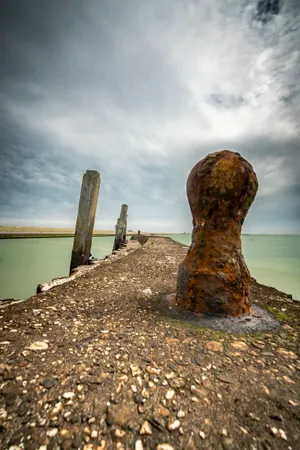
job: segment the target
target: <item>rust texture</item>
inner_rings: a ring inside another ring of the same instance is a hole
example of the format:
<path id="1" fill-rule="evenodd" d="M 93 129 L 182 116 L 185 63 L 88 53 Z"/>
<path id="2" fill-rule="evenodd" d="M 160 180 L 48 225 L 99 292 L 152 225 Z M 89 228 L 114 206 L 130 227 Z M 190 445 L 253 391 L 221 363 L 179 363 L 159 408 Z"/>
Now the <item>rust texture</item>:
<path id="1" fill-rule="evenodd" d="M 210 313 L 223 316 L 236 316 L 250 313 L 250 304 L 249 300 L 251 277 L 242 254 L 241 241 L 241 228 L 247 213 L 255 197 L 258 187 L 257 177 L 252 167 L 239 153 L 224 150 L 209 155 L 195 165 L 188 178 L 187 185 L 187 194 L 193 218 L 193 224 L 192 243 L 186 256 L 179 268 L 177 283 L 176 303 L 188 310 L 201 313 Z"/>

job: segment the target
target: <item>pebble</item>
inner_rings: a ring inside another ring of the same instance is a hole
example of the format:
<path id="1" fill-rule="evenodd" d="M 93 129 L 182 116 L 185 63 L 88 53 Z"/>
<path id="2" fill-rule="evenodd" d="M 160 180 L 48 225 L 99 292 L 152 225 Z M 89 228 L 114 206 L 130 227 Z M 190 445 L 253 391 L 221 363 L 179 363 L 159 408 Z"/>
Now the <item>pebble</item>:
<path id="1" fill-rule="evenodd" d="M 175 395 L 175 391 L 173 390 L 168 390 L 165 397 L 167 400 L 171 400 L 174 396 Z"/>
<path id="2" fill-rule="evenodd" d="M 234 382 L 234 379 L 228 375 L 224 374 L 221 374 L 217 376 L 217 378 L 218 380 L 229 384 Z"/>
<path id="3" fill-rule="evenodd" d="M 48 348 L 48 343 L 43 341 L 37 341 L 33 343 L 28 347 L 27 348 L 34 351 L 43 350 L 49 349 Z"/>
<path id="4" fill-rule="evenodd" d="M 174 372 L 170 372 L 165 375 L 165 376 L 168 380 L 174 378 L 175 378 L 175 373 Z"/>
<path id="5" fill-rule="evenodd" d="M 185 416 L 185 412 L 183 410 L 179 410 L 177 414 L 177 417 L 180 418 L 184 418 Z"/>
<path id="6" fill-rule="evenodd" d="M 207 349 L 210 351 L 218 352 L 223 351 L 223 347 L 222 343 L 221 343 L 217 341 L 208 341 L 206 344 Z"/>
<path id="7" fill-rule="evenodd" d="M 58 429 L 56 428 L 52 428 L 54 429 L 49 429 L 51 430 L 47 431 L 47 434 L 46 432 L 47 436 L 52 437 L 56 436 L 57 432 L 58 434 Z"/>
<path id="8" fill-rule="evenodd" d="M 282 377 L 285 382 L 286 380 L 286 382 L 291 384 L 295 384 L 295 383 L 292 379 L 285 375 L 285 376 Z"/>
<path id="9" fill-rule="evenodd" d="M 273 357 L 275 356 L 274 353 L 267 351 L 263 351 L 265 352 L 261 352 L 261 356 L 266 357 Z"/>
<path id="10" fill-rule="evenodd" d="M 5 409 L 0 409 L 0 419 L 6 419 L 7 417 L 7 413 Z"/>
<path id="11" fill-rule="evenodd" d="M 65 438 L 66 437 L 68 437 L 70 433 L 68 429 L 63 429 L 60 431 L 60 435 Z"/>
<path id="12" fill-rule="evenodd" d="M 248 418 L 249 417 L 254 421 L 260 422 L 258 421 L 262 420 L 257 416 L 251 412 L 248 414 Z"/>
<path id="13" fill-rule="evenodd" d="M 54 407 L 52 411 L 52 415 L 57 415 L 62 409 L 62 403 L 60 402 L 58 402 Z"/>
<path id="14" fill-rule="evenodd" d="M 134 396 L 134 400 L 136 404 L 143 404 L 143 396 L 139 394 L 137 394 Z"/>
<path id="15" fill-rule="evenodd" d="M 276 437 L 280 439 L 287 440 L 287 438 L 286 433 L 281 429 L 277 429 L 276 427 L 272 427 L 270 428 L 271 434 L 275 437 Z"/>
<path id="16" fill-rule="evenodd" d="M 278 430 L 280 438 L 284 440 L 287 440 L 287 437 L 285 432 L 283 431 L 285 430 L 280 429 Z"/>
<path id="17" fill-rule="evenodd" d="M 135 443 L 135 450 L 144 450 L 144 448 L 141 440 L 137 440 Z"/>
<path id="18" fill-rule="evenodd" d="M 131 385 L 131 389 L 135 394 L 137 391 L 137 389 L 135 385 Z"/>
<path id="19" fill-rule="evenodd" d="M 149 374 L 152 374 L 159 375 L 161 371 L 162 370 L 154 368 L 149 366 L 148 366 L 147 365 L 146 370 Z"/>
<path id="20" fill-rule="evenodd" d="M 149 390 L 148 392 L 146 388 L 143 388 L 142 393 L 142 397 L 148 399 L 149 399 L 150 395 Z"/>
<path id="21" fill-rule="evenodd" d="M 180 422 L 177 418 L 175 421 L 171 422 L 169 422 L 168 426 L 168 430 L 171 431 L 173 431 L 179 428 L 180 426 Z"/>
<path id="22" fill-rule="evenodd" d="M 202 431 L 200 431 L 199 434 L 199 436 L 202 437 L 200 438 L 204 440 L 206 437 L 205 433 Z"/>
<path id="23" fill-rule="evenodd" d="M 262 341 L 254 341 L 256 342 L 252 342 L 252 345 L 257 348 L 260 348 L 261 349 L 265 347 L 265 343 Z"/>
<path id="24" fill-rule="evenodd" d="M 56 382 L 54 379 L 47 379 L 49 378 L 45 379 L 41 381 L 41 385 L 47 389 L 49 389 L 55 386 Z"/>
<path id="25" fill-rule="evenodd" d="M 140 434 L 143 435 L 152 435 L 152 431 L 150 423 L 147 421 L 145 421 L 142 425 L 140 429 Z"/>
<path id="26" fill-rule="evenodd" d="M 154 407 L 154 415 L 157 416 L 168 417 L 170 414 L 169 410 L 167 408 L 160 404 L 159 404 Z"/>
<path id="27" fill-rule="evenodd" d="M 116 447 L 117 450 L 125 450 L 125 448 L 122 444 L 121 442 L 117 442 Z"/>
<path id="28" fill-rule="evenodd" d="M 278 348 L 277 350 L 276 348 L 277 353 L 278 353 L 284 357 L 287 358 L 293 359 L 297 359 L 297 355 L 294 352 L 290 351 L 285 350 L 287 349 L 282 348 Z"/>
<path id="29" fill-rule="evenodd" d="M 121 438 L 126 434 L 125 431 L 124 431 L 120 429 L 116 429 L 115 432 L 115 436 L 119 438 Z"/>
<path id="30" fill-rule="evenodd" d="M 201 388 L 197 388 L 196 386 L 192 385 L 190 389 L 191 393 L 195 395 L 200 398 L 202 398 L 206 397 L 207 393 L 207 391 L 206 390 Z"/>
<path id="31" fill-rule="evenodd" d="M 185 386 L 185 380 L 182 378 L 175 378 L 177 379 L 170 380 L 169 383 L 171 387 L 176 388 L 181 388 Z"/>
<path id="32" fill-rule="evenodd" d="M 138 375 L 141 375 L 142 371 L 136 364 L 132 364 L 130 365 L 131 375 L 134 377 Z"/>
<path id="33" fill-rule="evenodd" d="M 156 450 L 174 450 L 174 447 L 171 445 L 167 443 L 162 443 L 164 444 L 158 444 L 156 448 Z"/>
<path id="34" fill-rule="evenodd" d="M 230 343 L 230 346 L 234 348 L 242 351 L 246 351 L 248 349 L 248 345 L 245 342 L 241 341 L 237 341 Z"/>
<path id="35" fill-rule="evenodd" d="M 66 392 L 63 394 L 63 398 L 68 399 L 69 399 L 73 398 L 75 394 L 72 392 Z"/>

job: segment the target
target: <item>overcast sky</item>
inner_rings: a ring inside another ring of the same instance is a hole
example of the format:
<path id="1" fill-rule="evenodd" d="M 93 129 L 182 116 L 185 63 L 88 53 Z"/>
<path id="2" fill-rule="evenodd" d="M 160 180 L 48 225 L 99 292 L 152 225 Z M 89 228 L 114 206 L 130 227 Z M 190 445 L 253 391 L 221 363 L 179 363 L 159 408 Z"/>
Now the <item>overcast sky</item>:
<path id="1" fill-rule="evenodd" d="M 102 174 L 96 222 L 96 229 L 113 229 L 122 203 L 129 204 L 129 228 L 153 231 L 191 231 L 191 218 L 186 196 L 186 181 L 191 168 L 210 152 L 225 149 L 237 151 L 252 164 L 259 180 L 259 191 L 244 224 L 244 233 L 300 233 L 300 0 L 5 0 L 1 0 L 0 21 L 1 62 L 0 69 L 0 224 L 43 226 L 75 226 L 82 174 L 88 169 L 97 170 Z"/>

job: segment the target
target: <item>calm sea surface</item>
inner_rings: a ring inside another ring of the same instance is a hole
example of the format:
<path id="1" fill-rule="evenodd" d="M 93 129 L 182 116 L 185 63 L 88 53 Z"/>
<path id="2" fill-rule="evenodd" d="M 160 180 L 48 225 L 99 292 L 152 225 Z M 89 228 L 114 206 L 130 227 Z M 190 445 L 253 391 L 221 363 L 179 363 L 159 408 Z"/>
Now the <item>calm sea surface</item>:
<path id="1" fill-rule="evenodd" d="M 0 240 L 0 298 L 15 298 L 24 299 L 34 294 L 39 283 L 50 281 L 54 278 L 68 275 L 73 238 L 39 238 L 35 239 L 14 239 Z M 300 300 L 300 235 L 295 236 L 287 235 L 244 235 L 242 239 L 244 256 L 252 276 L 261 283 L 275 287 L 284 292 L 292 294 L 295 299 Z M 110 253 L 113 245 L 113 237 L 95 237 L 93 241 L 92 253 L 94 257 L 101 258 Z M 190 246 L 191 237 L 190 233 L 180 235 L 169 235 L 173 239 Z"/>

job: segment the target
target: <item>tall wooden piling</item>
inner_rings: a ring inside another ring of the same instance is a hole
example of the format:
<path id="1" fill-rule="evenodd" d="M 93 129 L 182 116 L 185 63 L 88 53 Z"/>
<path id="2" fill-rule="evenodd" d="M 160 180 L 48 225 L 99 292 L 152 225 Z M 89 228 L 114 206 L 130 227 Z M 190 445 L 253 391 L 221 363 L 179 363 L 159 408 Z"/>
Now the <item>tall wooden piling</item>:
<path id="1" fill-rule="evenodd" d="M 125 241 L 126 240 L 127 228 L 127 219 L 128 205 L 124 204 L 123 204 L 121 208 L 120 218 L 120 222 L 123 228 L 123 233 L 122 237 Z"/>
<path id="2" fill-rule="evenodd" d="M 92 237 L 98 200 L 100 185 L 100 176 L 99 172 L 91 170 L 87 170 L 83 177 L 80 196 L 77 219 L 70 268 L 70 275 L 77 266 L 87 264 L 90 256 L 92 241 Z"/>
<path id="3" fill-rule="evenodd" d="M 121 208 L 120 216 L 115 227 L 115 238 L 114 243 L 113 250 L 118 250 L 126 240 L 127 226 L 127 217 L 128 205 L 124 204 L 123 204 Z"/>

